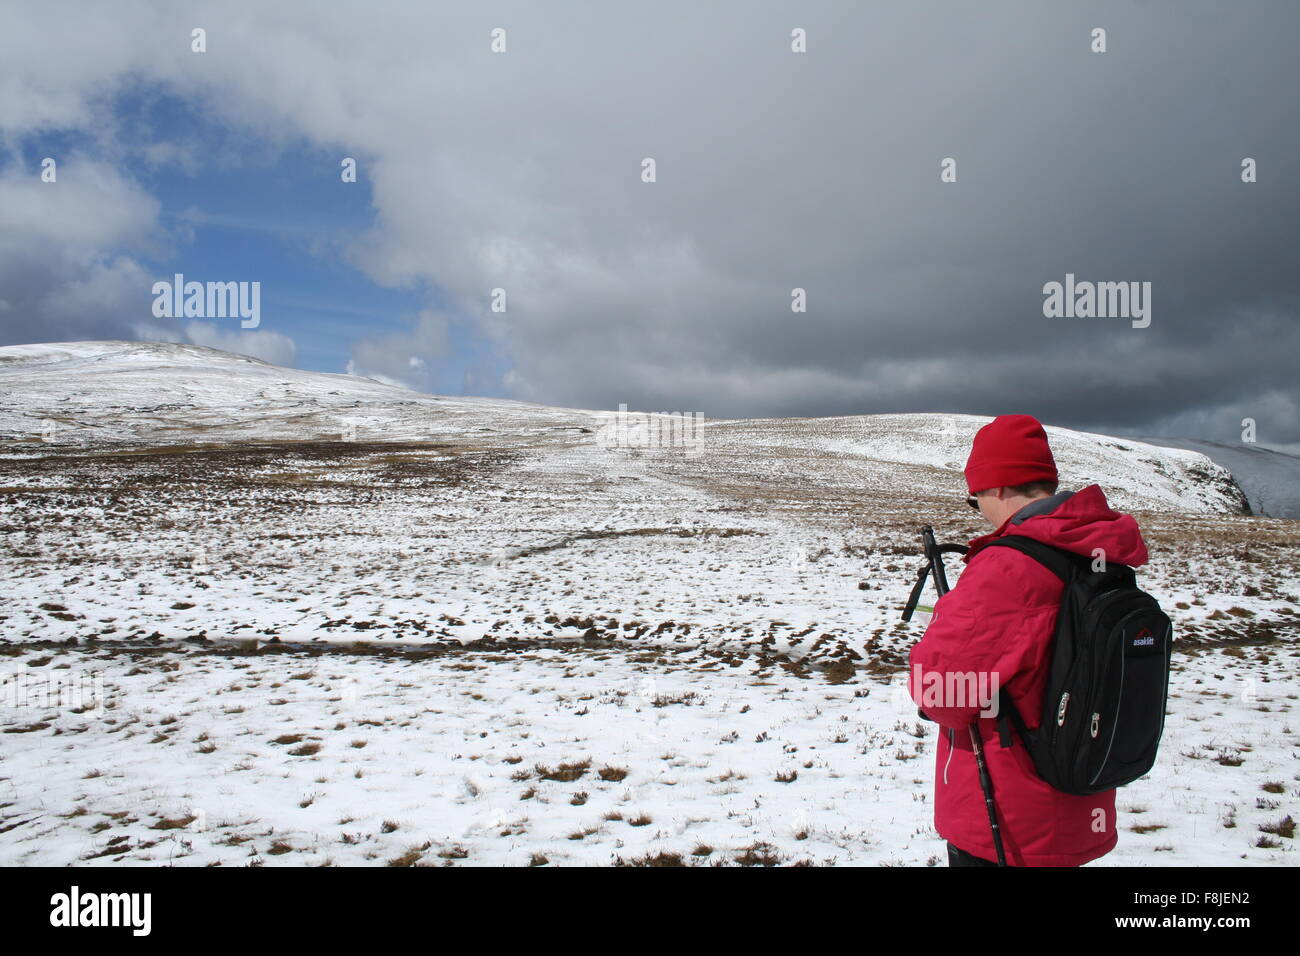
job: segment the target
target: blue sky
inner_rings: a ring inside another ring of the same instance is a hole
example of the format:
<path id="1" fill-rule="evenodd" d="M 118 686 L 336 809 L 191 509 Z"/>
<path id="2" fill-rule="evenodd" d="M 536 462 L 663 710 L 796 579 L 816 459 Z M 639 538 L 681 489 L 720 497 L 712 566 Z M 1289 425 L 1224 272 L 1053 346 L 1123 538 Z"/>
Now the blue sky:
<path id="1" fill-rule="evenodd" d="M 272 147 L 250 133 L 205 116 L 200 104 L 187 102 L 158 87 L 133 83 L 111 100 L 113 143 L 87 131 L 45 131 L 25 137 L 7 157 L 0 153 L 0 171 L 15 164 L 35 176 L 44 156 L 109 158 L 120 171 L 161 203 L 158 219 L 165 237 L 136 258 L 155 278 L 170 281 L 178 271 L 189 281 L 259 281 L 261 285 L 261 330 L 288 336 L 295 345 L 293 364 L 302 369 L 336 373 L 347 370 L 353 345 L 360 337 L 404 333 L 422 308 L 449 309 L 437 286 L 420 279 L 397 286 L 382 286 L 348 261 L 347 247 L 373 227 L 375 217 L 371 181 L 362 172 L 353 183 L 341 180 L 342 150 L 327 150 L 297 137 Z M 468 370 L 474 394 L 498 394 L 503 362 L 471 324 L 448 312 L 447 350 L 418 383 L 442 394 L 463 394 Z M 184 144 L 184 162 L 154 162 L 121 145 L 127 139 L 150 144 Z M 137 319 L 149 318 L 153 298 L 148 287 L 139 295 Z M 62 175 L 75 171 L 75 159 Z"/>

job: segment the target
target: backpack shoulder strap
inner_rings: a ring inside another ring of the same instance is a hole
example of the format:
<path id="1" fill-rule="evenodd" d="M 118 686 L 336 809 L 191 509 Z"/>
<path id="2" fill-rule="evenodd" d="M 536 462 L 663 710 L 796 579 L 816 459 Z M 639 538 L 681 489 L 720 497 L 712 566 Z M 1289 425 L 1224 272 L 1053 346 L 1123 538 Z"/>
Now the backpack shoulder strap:
<path id="1" fill-rule="evenodd" d="M 1005 749 L 1012 746 L 1012 724 L 1017 732 L 1027 741 L 1029 732 L 1018 709 L 1005 686 L 999 690 L 999 711 L 996 720 L 1001 747 Z"/>
<path id="2" fill-rule="evenodd" d="M 1067 586 L 1080 568 L 1080 562 L 1088 560 L 1082 556 L 1043 543 L 1022 535 L 1008 535 L 991 541 L 986 547 L 1009 547 L 1029 556 L 1049 569 Z M 1006 748 L 1012 746 L 1012 726 L 1027 743 L 1030 734 L 1007 689 L 1004 685 L 1000 690 L 999 712 L 997 724 L 1001 747 Z"/>
<path id="3" fill-rule="evenodd" d="M 1005 546 L 1024 553 L 1049 569 L 1067 585 L 1073 575 L 1079 567 L 1079 563 L 1086 558 L 1022 535 L 1007 535 L 990 542 L 986 547 Z"/>

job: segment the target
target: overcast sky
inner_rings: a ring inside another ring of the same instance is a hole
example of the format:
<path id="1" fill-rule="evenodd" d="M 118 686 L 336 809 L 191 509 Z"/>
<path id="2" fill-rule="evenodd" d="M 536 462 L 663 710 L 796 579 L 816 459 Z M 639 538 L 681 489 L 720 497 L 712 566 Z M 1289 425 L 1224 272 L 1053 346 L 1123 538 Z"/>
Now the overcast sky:
<path id="1" fill-rule="evenodd" d="M 1300 446 L 1300 3 L 758 2 L 293 3 L 0 3 L 0 7 L 0 344 L 90 338 L 159 338 L 199 342 L 313 370 L 358 372 L 437 392 L 497 395 L 577 407 L 696 411 L 709 416 L 821 415 L 903 411 L 1030 412 L 1053 424 L 1119 433 L 1239 440 L 1242 418 L 1255 418 L 1262 444 Z M 261 326 L 247 331 L 232 319 L 155 319 L 151 285 L 178 272 L 197 281 L 260 281 Z M 1070 273 L 1081 280 L 1151 282 L 1150 326 L 1136 329 L 1127 318 L 1045 318 L 1043 286 Z M 340 181 L 342 157 L 358 160 L 358 182 Z M 43 158 L 58 161 L 56 183 L 40 181 Z M 807 312 L 791 311 L 791 289 L 806 289 Z M 1257 183 L 1241 182 L 1244 157 L 1257 161 Z M 955 159 L 957 182 L 942 183 L 940 162 Z M 193 28 L 206 30 L 206 53 L 191 51 Z M 506 290 L 506 312 L 490 311 L 494 288 Z M 793 30 L 806 30 L 806 53 L 791 51 Z M 644 158 L 655 159 L 657 182 L 642 182 Z M 493 28 L 505 30 L 506 52 L 491 51 Z M 1095 27 L 1105 28 L 1106 53 L 1092 52 Z"/>

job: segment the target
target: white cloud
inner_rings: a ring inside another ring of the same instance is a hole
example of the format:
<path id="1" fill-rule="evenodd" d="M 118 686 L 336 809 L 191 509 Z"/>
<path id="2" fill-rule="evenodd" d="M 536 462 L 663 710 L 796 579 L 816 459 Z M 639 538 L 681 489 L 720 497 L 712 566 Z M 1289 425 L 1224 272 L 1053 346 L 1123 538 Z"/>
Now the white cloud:
<path id="1" fill-rule="evenodd" d="M 11 341 L 130 337 L 135 323 L 152 324 L 150 287 L 152 280 L 131 252 L 147 251 L 163 241 L 158 201 L 141 190 L 137 184 L 105 164 L 75 155 L 60 163 L 56 182 L 41 182 L 38 171 L 13 166 L 0 174 L 0 285 L 9 307 L 0 314 L 0 331 Z"/>
<path id="2" fill-rule="evenodd" d="M 417 315 L 408 331 L 363 337 L 353 345 L 353 357 L 348 363 L 347 373 L 373 378 L 383 382 L 427 391 L 432 389 L 437 371 L 438 361 L 449 354 L 447 319 L 433 310 L 424 310 Z"/>
<path id="3" fill-rule="evenodd" d="M 41 182 L 39 169 L 12 167 L 0 174 L 0 250 L 10 252 L 36 245 L 66 254 L 93 254 L 106 247 L 140 246 L 157 237 L 160 203 L 112 166 L 78 155 L 60 158 L 55 183 Z"/>
<path id="4" fill-rule="evenodd" d="M 293 367 L 296 350 L 294 341 L 286 335 L 269 331 L 250 331 L 234 329 L 225 329 L 211 322 L 195 321 L 184 325 L 185 339 L 194 344 L 257 358 L 275 365 Z"/>

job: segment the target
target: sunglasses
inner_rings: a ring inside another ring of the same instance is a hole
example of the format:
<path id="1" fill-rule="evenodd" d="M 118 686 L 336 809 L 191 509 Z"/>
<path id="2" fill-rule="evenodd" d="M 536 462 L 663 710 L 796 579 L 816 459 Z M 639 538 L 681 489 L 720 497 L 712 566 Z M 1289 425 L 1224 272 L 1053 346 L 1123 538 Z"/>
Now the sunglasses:
<path id="1" fill-rule="evenodd" d="M 978 500 L 976 496 L 971 495 L 966 498 L 966 503 L 972 508 L 979 511 L 979 505 Z"/>

